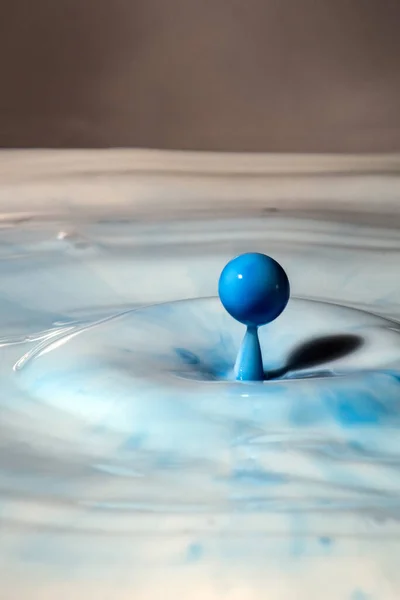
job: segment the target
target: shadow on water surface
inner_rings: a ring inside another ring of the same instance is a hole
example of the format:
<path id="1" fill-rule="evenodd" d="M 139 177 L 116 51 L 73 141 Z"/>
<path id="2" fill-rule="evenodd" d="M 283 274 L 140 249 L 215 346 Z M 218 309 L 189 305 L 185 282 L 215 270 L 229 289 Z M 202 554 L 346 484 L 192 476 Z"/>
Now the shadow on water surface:
<path id="1" fill-rule="evenodd" d="M 285 365 L 280 368 L 265 373 L 267 379 L 280 378 L 290 373 L 303 370 L 308 369 L 343 358 L 359 349 L 363 344 L 363 340 L 360 336 L 348 334 L 340 334 L 342 335 L 324 336 L 307 341 L 296 347 L 289 356 Z"/>

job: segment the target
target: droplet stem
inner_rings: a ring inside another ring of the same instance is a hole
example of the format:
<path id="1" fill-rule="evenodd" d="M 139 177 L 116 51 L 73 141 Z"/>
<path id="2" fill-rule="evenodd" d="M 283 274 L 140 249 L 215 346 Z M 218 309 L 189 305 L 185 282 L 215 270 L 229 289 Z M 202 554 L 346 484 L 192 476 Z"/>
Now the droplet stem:
<path id="1" fill-rule="evenodd" d="M 262 357 L 258 333 L 258 328 L 249 326 L 243 339 L 238 355 L 235 366 L 235 376 L 238 381 L 264 381 L 264 374 Z"/>

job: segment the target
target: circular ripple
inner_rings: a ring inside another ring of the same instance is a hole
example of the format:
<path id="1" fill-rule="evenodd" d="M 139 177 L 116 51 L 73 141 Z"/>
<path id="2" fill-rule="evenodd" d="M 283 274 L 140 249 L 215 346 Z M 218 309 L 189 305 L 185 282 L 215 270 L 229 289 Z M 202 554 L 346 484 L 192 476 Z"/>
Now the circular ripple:
<path id="1" fill-rule="evenodd" d="M 10 497 L 19 499 L 11 519 L 21 523 L 37 523 L 51 530 L 50 512 L 55 523 L 75 523 L 79 532 L 135 531 L 142 514 L 155 514 L 264 513 L 276 527 L 276 512 L 307 511 L 368 511 L 375 515 L 378 506 L 390 510 L 398 501 L 400 481 L 392 474 L 400 455 L 397 431 L 400 424 L 400 337 L 397 323 L 364 312 L 309 300 L 291 299 L 286 312 L 260 332 L 268 381 L 261 383 L 237 383 L 232 377 L 232 369 L 244 329 L 227 315 L 215 297 L 156 305 L 125 313 L 84 327 L 75 325 L 37 341 L 36 345 L 16 362 L 12 375 L 4 378 L 2 416 L 7 453 L 0 455 L 0 465 Z M 261 527 L 257 520 L 250 526 L 246 519 L 246 530 Z M 5 347 L 13 357 L 19 345 Z M 19 386 L 19 403 L 15 407 L 15 385 Z M 28 507 L 37 504 L 39 517 Z M 90 518 L 76 519 L 89 511 Z"/>
<path id="2" fill-rule="evenodd" d="M 158 442 L 166 443 L 165 432 L 169 432 L 171 444 L 175 444 L 181 426 L 193 427 L 192 411 L 200 412 L 196 430 L 201 429 L 201 411 L 214 414 L 216 418 L 265 419 L 276 426 L 312 421 L 326 423 L 334 419 L 346 424 L 385 422 L 386 417 L 393 421 L 400 399 L 400 327 L 393 322 L 361 311 L 308 300 L 292 299 L 286 311 L 274 322 L 259 330 L 267 380 L 262 383 L 239 383 L 233 380 L 232 370 L 244 329 L 227 315 L 216 297 L 160 304 L 129 312 L 84 328 L 75 330 L 29 354 L 18 365 L 17 384 L 41 401 L 85 419 L 87 425 L 129 431 L 138 438 L 156 439 L 161 422 L 164 431 Z"/>

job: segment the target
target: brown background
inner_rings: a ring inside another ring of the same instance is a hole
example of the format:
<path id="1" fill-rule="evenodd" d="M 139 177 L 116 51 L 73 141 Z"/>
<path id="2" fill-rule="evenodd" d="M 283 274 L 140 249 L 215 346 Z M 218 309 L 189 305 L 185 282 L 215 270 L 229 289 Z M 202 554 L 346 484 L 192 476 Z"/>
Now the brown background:
<path id="1" fill-rule="evenodd" d="M 3 0 L 1 4 L 0 33 L 0 147 L 82 147 L 137 146 L 146 147 L 217 150 L 374 152 L 400 150 L 400 2 L 387 0 Z"/>

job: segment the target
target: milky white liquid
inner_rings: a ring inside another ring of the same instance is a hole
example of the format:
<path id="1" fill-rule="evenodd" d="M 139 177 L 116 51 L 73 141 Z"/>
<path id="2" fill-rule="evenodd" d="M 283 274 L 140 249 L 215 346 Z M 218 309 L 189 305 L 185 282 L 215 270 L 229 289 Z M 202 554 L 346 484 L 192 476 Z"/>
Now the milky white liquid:
<path id="1" fill-rule="evenodd" d="M 3 598 L 177 599 L 397 600 L 400 594 L 399 555 L 399 404 L 400 400 L 398 322 L 400 318 L 400 232 L 394 227 L 337 222 L 334 218 L 268 215 L 258 219 L 177 221 L 166 224 L 93 220 L 77 227 L 64 222 L 26 223 L 3 231 L 0 253 L 0 377 L 1 432 L 0 475 L 0 578 Z M 216 296 L 219 272 L 231 257 L 243 251 L 262 251 L 275 257 L 288 272 L 293 296 L 329 302 L 314 310 L 312 302 L 296 301 L 262 338 L 267 368 L 278 368 L 291 348 L 305 338 L 360 330 L 365 342 L 361 350 L 319 367 L 323 379 L 294 378 L 257 387 L 210 379 L 208 369 L 222 360 L 233 361 L 243 330 L 220 311 L 217 301 L 132 310 L 150 304 Z M 328 303 L 357 308 L 349 313 Z M 201 358 L 193 367 L 187 351 Z M 329 379 L 326 370 L 341 375 Z"/>

